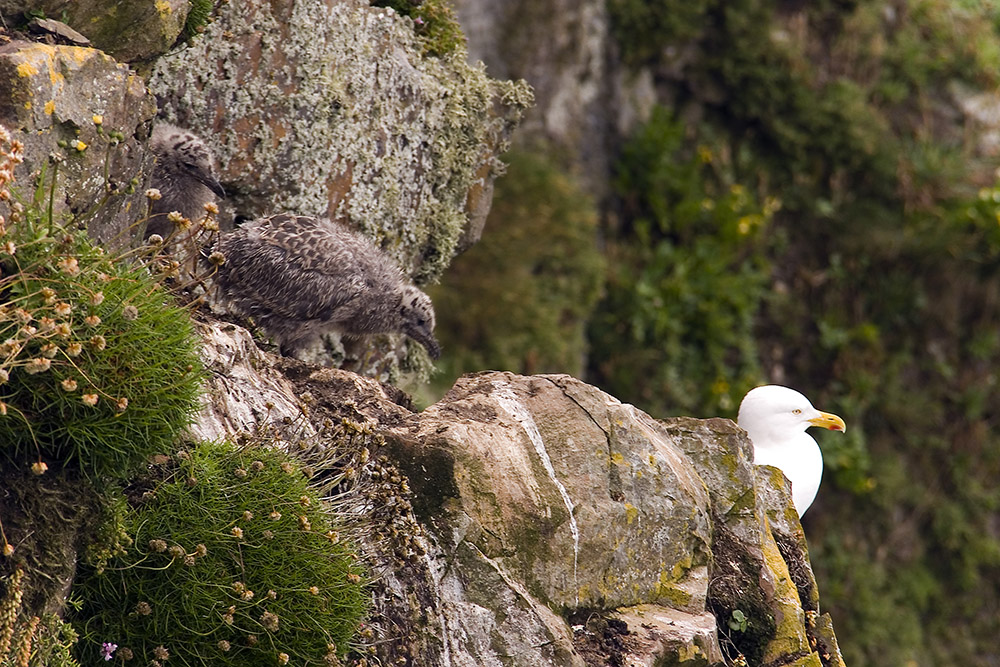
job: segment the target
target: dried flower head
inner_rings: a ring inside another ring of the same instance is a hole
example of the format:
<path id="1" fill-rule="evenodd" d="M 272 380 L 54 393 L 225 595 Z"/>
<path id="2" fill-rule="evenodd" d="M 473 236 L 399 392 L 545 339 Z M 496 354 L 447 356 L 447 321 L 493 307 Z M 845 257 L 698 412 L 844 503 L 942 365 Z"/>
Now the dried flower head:
<path id="1" fill-rule="evenodd" d="M 65 257 L 57 262 L 58 269 L 70 276 L 77 276 L 80 272 L 79 264 L 76 257 Z"/>
<path id="2" fill-rule="evenodd" d="M 262 625 L 268 630 L 272 632 L 277 632 L 279 625 L 279 619 L 277 615 L 266 610 L 262 615 L 260 620 Z"/>
<path id="3" fill-rule="evenodd" d="M 288 654 L 281 652 L 283 653 L 279 653 L 277 657 L 279 665 L 284 665 L 288 664 L 290 658 Z"/>
<path id="4" fill-rule="evenodd" d="M 219 209 L 216 203 L 212 202 L 207 202 L 203 204 L 204 211 L 211 215 L 216 215 L 219 213 Z"/>
<path id="5" fill-rule="evenodd" d="M 243 518 L 245 521 L 249 521 L 253 519 L 253 515 L 254 516 L 252 512 L 248 510 L 245 510 L 243 514 Z"/>
<path id="6" fill-rule="evenodd" d="M 51 366 L 51 359 L 45 358 L 33 358 L 28 361 L 24 368 L 25 372 L 29 374 L 37 374 L 49 370 Z"/>
<path id="7" fill-rule="evenodd" d="M 42 356 L 52 360 L 58 352 L 58 347 L 53 343 L 47 343 L 40 348 L 40 352 Z"/>
<path id="8" fill-rule="evenodd" d="M 8 543 L 5 542 L 2 549 L 2 554 L 6 557 L 10 557 L 14 552 L 14 547 Z"/>
<path id="9" fill-rule="evenodd" d="M 262 461 L 258 460 L 254 460 L 251 464 L 250 468 L 256 472 L 264 471 L 265 465 Z"/>
<path id="10" fill-rule="evenodd" d="M 121 397 L 117 399 L 115 407 L 117 412 L 121 413 L 127 409 L 129 401 L 126 397 Z"/>
<path id="11" fill-rule="evenodd" d="M 60 383 L 63 390 L 67 392 L 72 392 L 77 390 L 78 384 L 76 380 L 72 378 L 66 378 Z"/>
<path id="12" fill-rule="evenodd" d="M 185 566 L 192 567 L 196 565 L 196 558 L 192 555 L 185 556 L 183 561 Z"/>
<path id="13" fill-rule="evenodd" d="M 33 474 L 38 475 L 42 475 L 49 469 L 46 463 L 42 461 L 36 461 L 31 467 Z"/>
<path id="14" fill-rule="evenodd" d="M 242 479 L 247 477 L 247 472 L 245 469 L 237 467 L 239 468 L 234 469 L 233 474 L 238 478 Z"/>
<path id="15" fill-rule="evenodd" d="M 82 344 L 77 342 L 67 344 L 66 350 L 66 354 L 71 357 L 75 357 L 79 356 L 82 352 Z"/>
<path id="16" fill-rule="evenodd" d="M 56 292 L 52 289 L 48 287 L 45 287 L 40 290 L 40 293 L 44 300 L 45 305 L 53 305 L 56 300 Z"/>
<path id="17" fill-rule="evenodd" d="M 91 338 L 89 342 L 92 347 L 96 350 L 100 351 L 106 349 L 106 339 L 101 335 L 96 335 Z"/>
<path id="18" fill-rule="evenodd" d="M 62 338 L 67 338 L 72 334 L 72 329 L 69 323 L 65 322 L 61 322 L 55 325 L 54 329 L 54 333 Z"/>
<path id="19" fill-rule="evenodd" d="M 126 647 L 122 647 L 118 652 L 118 656 L 124 661 L 128 661 L 134 658 L 133 652 L 130 648 Z"/>
<path id="20" fill-rule="evenodd" d="M 313 595 L 319 595 L 320 589 L 316 586 L 312 586 L 307 590 Z"/>
<path id="21" fill-rule="evenodd" d="M 228 652 L 231 648 L 231 643 L 225 640 L 219 640 L 218 645 L 219 649 L 224 652 Z"/>
<path id="22" fill-rule="evenodd" d="M 101 318 L 96 315 L 89 315 L 83 319 L 87 326 L 94 327 L 98 326 L 101 322 Z"/>
<path id="23" fill-rule="evenodd" d="M 153 201 L 157 201 L 161 199 L 162 195 L 159 189 L 155 188 L 150 188 L 145 191 L 145 196 L 149 199 Z"/>
<path id="24" fill-rule="evenodd" d="M 168 659 L 170 655 L 168 650 L 164 646 L 160 645 L 153 650 L 153 654 L 158 660 L 162 660 L 164 661 Z"/>
<path id="25" fill-rule="evenodd" d="M 164 240 L 162 236 L 158 234 L 153 234 L 148 237 L 147 241 L 149 245 L 154 246 L 158 246 L 163 244 Z"/>
<path id="26" fill-rule="evenodd" d="M 50 331 L 55 328 L 55 319 L 45 316 L 44 316 L 39 319 L 39 324 L 42 331 L 45 332 Z"/>
<path id="27" fill-rule="evenodd" d="M 138 316 L 138 309 L 133 305 L 126 305 L 122 310 L 122 317 L 127 321 L 134 321 Z"/>
<path id="28" fill-rule="evenodd" d="M 299 525 L 301 530 L 306 531 L 311 531 L 311 523 L 309 519 L 304 515 L 299 515 L 298 520 Z"/>
<path id="29" fill-rule="evenodd" d="M 149 616 L 152 612 L 152 608 L 149 603 L 144 601 L 140 601 L 136 606 L 135 613 L 142 616 Z"/>
<path id="30" fill-rule="evenodd" d="M 210 254 L 208 260 L 214 265 L 219 266 L 225 263 L 226 259 L 224 254 L 220 252 L 216 251 Z"/>
<path id="31" fill-rule="evenodd" d="M 278 520 L 282 517 L 281 513 L 275 510 L 276 511 L 272 511 L 269 515 L 269 518 L 273 520 Z"/>
<path id="32" fill-rule="evenodd" d="M 150 549 L 155 552 L 160 553 L 166 551 L 168 545 L 165 540 L 159 539 L 151 539 L 148 544 Z"/>
<path id="33" fill-rule="evenodd" d="M 204 544 L 198 543 L 200 544 L 196 545 L 195 554 L 199 557 L 203 557 L 207 555 L 207 548 Z"/>
<path id="34" fill-rule="evenodd" d="M 242 539 L 243 537 L 243 530 L 239 527 L 233 527 L 230 531 L 232 535 L 238 539 Z"/>
<path id="35" fill-rule="evenodd" d="M 2 384 L 8 381 L 9 379 L 9 373 L 10 372 L 5 369 L 0 369 L 0 384 Z"/>
<path id="36" fill-rule="evenodd" d="M 98 395 L 91 393 L 87 393 L 82 395 L 82 401 L 87 405 L 92 406 L 96 406 L 98 401 Z"/>
<path id="37" fill-rule="evenodd" d="M 168 552 L 172 558 L 180 558 L 185 556 L 185 550 L 178 545 L 174 545 L 169 547 Z"/>
<path id="38" fill-rule="evenodd" d="M 90 305 L 95 306 L 99 306 L 104 300 L 104 295 L 102 291 L 98 291 L 91 295 L 89 301 Z"/>

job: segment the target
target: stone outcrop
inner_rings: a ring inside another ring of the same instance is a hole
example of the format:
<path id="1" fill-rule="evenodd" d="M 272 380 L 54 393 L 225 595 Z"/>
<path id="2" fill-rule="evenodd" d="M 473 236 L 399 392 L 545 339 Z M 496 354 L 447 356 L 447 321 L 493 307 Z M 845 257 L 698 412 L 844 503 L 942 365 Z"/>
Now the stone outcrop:
<path id="1" fill-rule="evenodd" d="M 124 0 L 117 2 L 102 0 L 0 0 L 0 13 L 9 24 L 18 25 L 30 12 L 60 19 L 92 42 L 93 46 L 106 52 L 118 60 L 129 63 L 147 59 L 164 53 L 172 47 L 183 31 L 191 4 L 188 0 Z"/>
<path id="2" fill-rule="evenodd" d="M 367 546 L 381 573 L 374 625 L 380 629 L 379 656 L 387 663 L 434 665 L 503 665 L 513 655 L 518 665 L 722 665 L 743 654 L 750 665 L 842 666 L 829 616 L 821 616 L 804 537 L 785 480 L 775 468 L 755 468 L 747 436 L 729 420 L 674 419 L 661 422 L 570 376 L 524 376 L 493 372 L 464 376 L 442 400 L 420 413 L 412 412 L 398 391 L 345 371 L 321 369 L 260 354 L 238 327 L 206 325 L 211 369 L 227 374 L 213 388 L 201 436 L 219 437 L 235 429 L 249 431 L 264 414 L 273 424 L 300 419 L 304 395 L 312 419 L 349 420 L 385 440 L 379 451 L 408 483 L 407 502 L 420 526 L 413 550 L 405 554 L 378 540 Z M 241 386 L 245 381 L 266 388 L 259 402 Z M 744 628 L 730 626 L 737 610 L 747 620 Z M 238 423 L 221 416 L 234 411 L 246 416 Z"/>
<path id="3" fill-rule="evenodd" d="M 141 79 L 126 65 L 93 48 L 14 41 L 0 47 L 0 122 L 25 144 L 24 161 L 14 173 L 23 198 L 30 199 L 42 172 L 46 176 L 42 185 L 47 198 L 51 191 L 53 208 L 56 215 L 70 215 L 87 222 L 91 235 L 102 242 L 120 244 L 128 239 L 128 227 L 145 215 L 146 205 L 142 187 L 153 161 L 144 143 L 157 107 Z M 0 214 L 9 216 L 9 209 L 0 201 Z"/>
<path id="4" fill-rule="evenodd" d="M 222 5 L 215 19 L 190 47 L 159 59 L 149 81 L 167 117 L 201 135 L 217 154 L 221 180 L 232 195 L 223 204 L 223 216 L 253 217 L 280 212 L 336 217 L 376 238 L 418 283 L 436 279 L 451 260 L 464 237 L 482 226 L 489 200 L 490 184 L 498 172 L 497 156 L 504 151 L 510 133 L 532 96 L 526 84 L 489 79 L 482 67 L 468 65 L 463 51 L 439 58 L 424 58 L 410 19 L 360 0 L 297 0 L 279 3 L 254 0 Z"/>

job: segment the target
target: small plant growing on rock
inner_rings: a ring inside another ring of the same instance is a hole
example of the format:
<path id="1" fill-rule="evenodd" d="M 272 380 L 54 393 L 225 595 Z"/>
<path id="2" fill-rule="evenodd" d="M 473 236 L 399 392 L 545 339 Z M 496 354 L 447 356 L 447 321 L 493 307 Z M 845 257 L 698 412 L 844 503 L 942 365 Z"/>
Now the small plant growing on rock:
<path id="1" fill-rule="evenodd" d="M 52 462 L 77 468 L 90 475 L 125 477 L 151 454 L 171 446 L 196 409 L 201 375 L 197 343 L 189 316 L 158 283 L 160 278 L 141 266 L 121 263 L 93 244 L 84 232 L 58 224 L 39 189 L 30 204 L 13 203 L 11 220 L 0 219 L 0 454 L 24 465 L 33 460 L 40 475 Z M 0 199 L 12 200 L 8 188 L 21 148 L 0 127 Z"/>
<path id="2" fill-rule="evenodd" d="M 23 569 L 18 569 L 0 582 L 0 587 L 3 591 L 0 601 L 0 665 L 22 667 L 77 667 L 78 663 L 70 656 L 70 647 L 78 640 L 74 629 L 53 614 L 26 617 L 22 603 L 23 587 L 26 574 Z"/>
<path id="3" fill-rule="evenodd" d="M 239 449 L 224 443 L 203 445 L 177 453 L 175 461 L 159 466 L 160 481 L 148 480 L 133 486 L 123 524 L 134 545 L 118 555 L 107 555 L 84 570 L 73 591 L 81 607 L 73 619 L 83 636 L 79 657 L 84 664 L 98 664 L 108 643 L 117 644 L 117 658 L 134 658 L 138 666 L 169 661 L 187 665 L 337 665 L 368 607 L 365 577 L 353 548 L 342 539 L 327 509 L 295 460 L 278 450 L 249 445 Z"/>

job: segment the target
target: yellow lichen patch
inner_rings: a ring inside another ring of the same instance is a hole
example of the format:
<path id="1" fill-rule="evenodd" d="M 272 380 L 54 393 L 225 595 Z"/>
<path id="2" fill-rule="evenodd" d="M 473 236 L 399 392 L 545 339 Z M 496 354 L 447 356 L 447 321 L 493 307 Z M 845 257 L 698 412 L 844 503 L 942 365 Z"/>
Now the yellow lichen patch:
<path id="1" fill-rule="evenodd" d="M 623 505 L 625 506 L 626 516 L 627 525 L 630 525 L 638 518 L 639 512 L 638 508 L 627 502 Z"/>
<path id="2" fill-rule="evenodd" d="M 32 76 L 38 73 L 38 69 L 30 62 L 23 62 L 17 65 L 17 70 L 18 76 L 24 78 Z"/>
<path id="3" fill-rule="evenodd" d="M 55 110 L 55 100 L 50 100 L 45 103 L 44 109 L 44 113 L 48 115 L 52 115 Z"/>
<path id="4" fill-rule="evenodd" d="M 30 100 L 29 100 L 24 103 L 24 108 L 28 110 L 32 109 L 32 104 Z"/>
<path id="5" fill-rule="evenodd" d="M 625 465 L 626 462 L 624 456 L 619 452 L 613 452 L 611 455 L 611 462 L 616 465 Z"/>
<path id="6" fill-rule="evenodd" d="M 171 15 L 173 11 L 170 3 L 165 0 L 156 0 L 155 7 L 158 13 L 162 16 Z"/>

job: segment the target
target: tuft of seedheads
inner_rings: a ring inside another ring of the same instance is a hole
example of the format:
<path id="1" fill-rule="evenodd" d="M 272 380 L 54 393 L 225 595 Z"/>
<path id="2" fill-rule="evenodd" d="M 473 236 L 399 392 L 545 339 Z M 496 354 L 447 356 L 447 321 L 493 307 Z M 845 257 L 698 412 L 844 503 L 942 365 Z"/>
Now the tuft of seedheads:
<path id="1" fill-rule="evenodd" d="M 128 477 L 150 454 L 169 448 L 195 412 L 202 374 L 197 339 L 189 316 L 160 285 L 163 278 L 142 264 L 120 262 L 93 244 L 84 231 L 65 226 L 53 217 L 51 204 L 45 204 L 41 186 L 29 205 L 14 201 L 8 187 L 13 178 L 13 168 L 20 159 L 21 146 L 0 127 L 0 199 L 13 202 L 9 221 L 0 216 L 0 455 L 43 472 L 53 462 L 78 469 L 91 476 Z"/>

